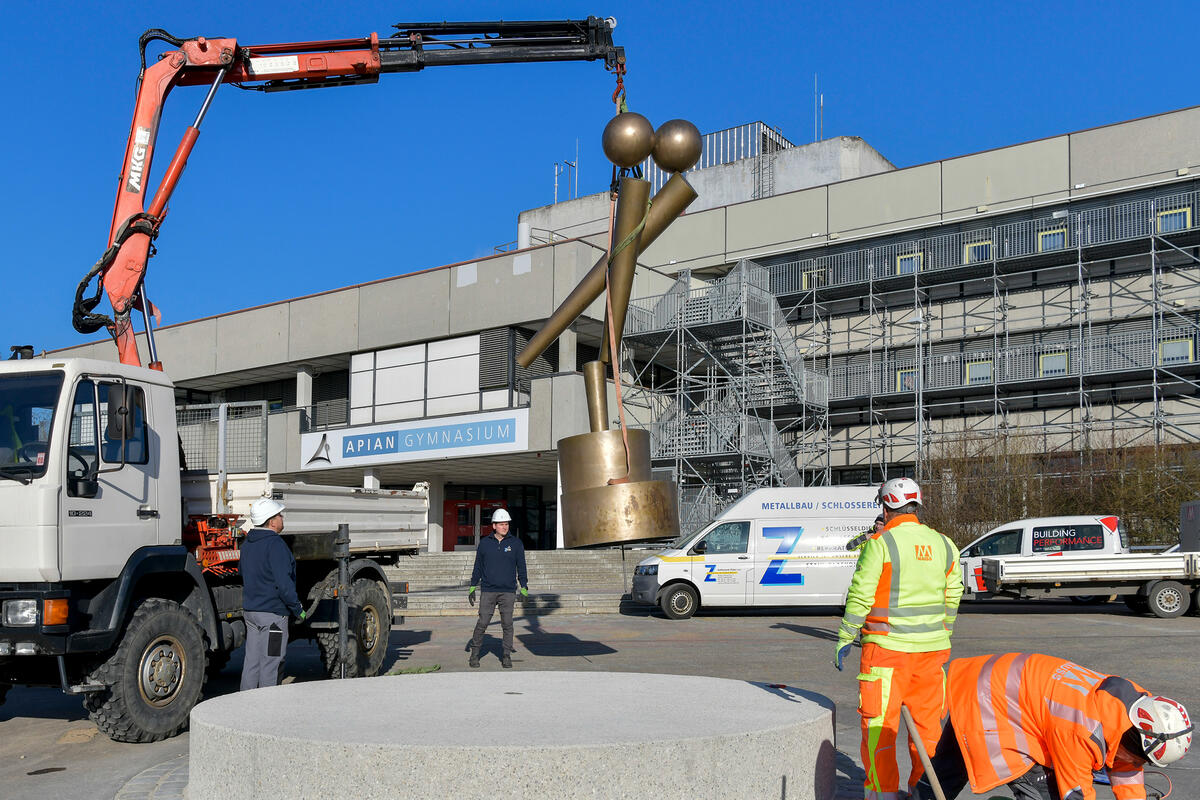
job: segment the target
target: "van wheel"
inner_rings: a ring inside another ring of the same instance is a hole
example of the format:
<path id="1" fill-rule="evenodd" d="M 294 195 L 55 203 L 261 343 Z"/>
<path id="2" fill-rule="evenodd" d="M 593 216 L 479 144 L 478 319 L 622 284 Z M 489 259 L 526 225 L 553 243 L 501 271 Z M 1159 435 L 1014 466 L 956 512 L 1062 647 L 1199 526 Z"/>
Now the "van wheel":
<path id="1" fill-rule="evenodd" d="M 669 618 L 678 620 L 691 618 L 698 608 L 698 598 L 695 590 L 684 584 L 677 584 L 668 588 L 661 597 L 660 604 L 663 611 Z"/>
<path id="2" fill-rule="evenodd" d="M 1148 593 L 1149 607 L 1150 611 L 1160 618 L 1172 618 L 1180 616 L 1186 612 L 1190 604 L 1189 592 L 1179 583 L 1175 581 L 1160 581 L 1151 586 Z"/>

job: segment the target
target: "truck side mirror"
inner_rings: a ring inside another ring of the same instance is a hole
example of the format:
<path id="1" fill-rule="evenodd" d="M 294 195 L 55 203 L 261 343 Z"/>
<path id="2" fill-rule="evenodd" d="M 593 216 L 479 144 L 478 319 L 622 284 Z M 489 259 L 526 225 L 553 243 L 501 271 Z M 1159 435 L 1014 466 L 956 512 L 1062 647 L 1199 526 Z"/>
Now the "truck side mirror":
<path id="1" fill-rule="evenodd" d="M 110 441 L 122 441 L 128 438 L 128 432 L 129 428 L 128 421 L 130 411 L 126 398 L 126 388 L 122 385 L 109 385 L 107 395 L 107 407 L 106 438 Z"/>
<path id="2" fill-rule="evenodd" d="M 99 487 L 98 481 L 93 476 L 71 476 L 68 482 L 68 496 L 89 499 L 95 498 L 98 493 Z"/>

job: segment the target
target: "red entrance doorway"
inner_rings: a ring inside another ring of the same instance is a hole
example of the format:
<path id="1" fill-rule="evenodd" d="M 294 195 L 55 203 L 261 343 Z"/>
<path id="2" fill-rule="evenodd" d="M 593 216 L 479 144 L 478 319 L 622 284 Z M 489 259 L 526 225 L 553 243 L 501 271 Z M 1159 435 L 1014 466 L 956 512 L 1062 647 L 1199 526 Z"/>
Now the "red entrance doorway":
<path id="1" fill-rule="evenodd" d="M 490 535 L 492 531 L 490 520 L 494 510 L 508 507 L 505 500 L 446 500 L 443 509 L 443 551 L 448 552 L 458 550 L 475 550 L 482 537 Z"/>

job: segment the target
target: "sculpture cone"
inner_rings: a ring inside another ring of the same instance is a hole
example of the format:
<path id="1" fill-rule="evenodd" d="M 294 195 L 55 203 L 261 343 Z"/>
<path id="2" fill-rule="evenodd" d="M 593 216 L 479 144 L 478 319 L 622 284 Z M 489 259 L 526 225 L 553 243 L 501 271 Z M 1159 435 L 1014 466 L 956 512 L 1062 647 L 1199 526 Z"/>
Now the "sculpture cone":
<path id="1" fill-rule="evenodd" d="M 637 257 L 641 250 L 641 232 L 638 228 L 647 212 L 647 204 L 650 194 L 650 182 L 640 179 L 626 177 L 621 179 L 615 215 L 609 262 L 608 286 L 611 309 L 611 320 L 607 311 L 600 355 L 601 362 L 612 363 L 610 351 L 610 325 L 615 334 L 618 354 L 636 267 Z M 632 236 L 632 240 L 622 249 L 616 250 Z"/>
<path id="2" fill-rule="evenodd" d="M 603 254 L 575 288 L 553 313 L 517 356 L 516 363 L 526 368 L 554 342 L 588 306 L 604 292 L 607 254 Z M 653 198 L 646 224 L 641 233 L 640 248 L 644 250 L 699 196 L 682 175 L 675 173 Z"/>

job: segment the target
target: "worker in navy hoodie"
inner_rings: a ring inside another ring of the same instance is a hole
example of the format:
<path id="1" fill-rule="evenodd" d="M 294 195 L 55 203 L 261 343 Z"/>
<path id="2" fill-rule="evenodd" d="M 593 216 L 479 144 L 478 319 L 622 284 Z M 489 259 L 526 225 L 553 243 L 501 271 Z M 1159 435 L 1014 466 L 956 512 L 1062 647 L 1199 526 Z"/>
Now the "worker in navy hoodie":
<path id="1" fill-rule="evenodd" d="M 526 564 L 524 548 L 518 537 L 509 535 L 511 517 L 505 509 L 496 509 L 491 518 L 493 533 L 481 540 L 477 548 L 468 596 L 473 603 L 476 589 L 481 589 L 479 601 L 478 618 L 470 645 L 469 667 L 480 667 L 479 656 L 483 635 L 491 620 L 495 608 L 499 605 L 503 639 L 502 667 L 512 668 L 511 655 L 513 648 L 513 613 L 519 581 L 521 597 L 528 597 Z"/>
<path id="2" fill-rule="evenodd" d="M 260 498 L 252 504 L 250 513 L 251 529 L 241 547 L 240 567 L 243 580 L 243 607 L 247 633 L 244 662 L 240 686 L 242 690 L 277 685 L 280 681 L 288 639 L 289 614 L 304 621 L 306 615 L 298 598 L 296 588 L 296 563 L 291 551 L 279 535 L 283 528 L 283 505 L 270 498 Z"/>

